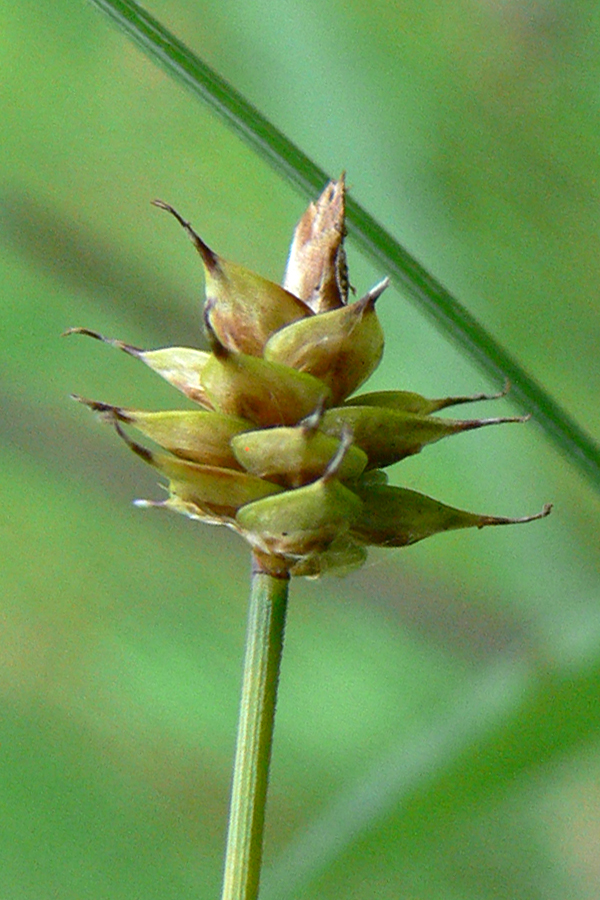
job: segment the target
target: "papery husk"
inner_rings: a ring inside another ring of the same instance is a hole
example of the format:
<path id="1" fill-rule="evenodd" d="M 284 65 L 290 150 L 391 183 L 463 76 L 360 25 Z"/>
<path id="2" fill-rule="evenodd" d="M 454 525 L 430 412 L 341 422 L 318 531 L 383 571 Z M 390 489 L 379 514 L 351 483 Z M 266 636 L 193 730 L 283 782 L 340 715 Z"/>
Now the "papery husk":
<path id="1" fill-rule="evenodd" d="M 343 244 L 345 233 L 345 180 L 343 174 L 338 181 L 330 181 L 316 202 L 311 203 L 296 227 L 289 254 L 283 285 L 289 291 L 301 299 L 317 314 L 339 308 L 348 302 L 348 274 Z"/>

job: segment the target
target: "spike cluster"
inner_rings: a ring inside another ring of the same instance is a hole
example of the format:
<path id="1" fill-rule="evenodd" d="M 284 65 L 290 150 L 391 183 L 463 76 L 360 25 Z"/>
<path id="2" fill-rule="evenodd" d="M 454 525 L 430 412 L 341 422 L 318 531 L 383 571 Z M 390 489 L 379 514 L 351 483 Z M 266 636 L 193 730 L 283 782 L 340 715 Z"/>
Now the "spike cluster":
<path id="1" fill-rule="evenodd" d="M 98 338 L 141 360 L 198 405 L 200 410 L 149 412 L 117 407 L 76 397 L 112 424 L 131 449 L 169 480 L 169 497 L 162 501 L 138 501 L 139 505 L 160 506 L 208 523 L 224 524 L 238 531 L 250 544 L 265 572 L 316 577 L 329 570 L 343 571 L 364 563 L 367 546 L 405 546 L 446 530 L 525 522 L 548 515 L 549 505 L 536 515 L 518 519 L 477 515 L 447 506 L 416 492 L 388 485 L 384 468 L 422 450 L 428 444 L 463 431 L 525 418 L 437 419 L 434 413 L 460 403 L 494 399 L 485 395 L 429 400 L 412 392 L 390 391 L 352 396 L 378 366 L 385 342 L 375 307 L 388 282 L 386 278 L 359 300 L 348 304 L 348 280 L 344 248 L 345 187 L 343 178 L 328 185 L 316 203 L 311 204 L 296 228 L 282 287 L 222 258 L 213 252 L 173 208 L 159 201 L 154 204 L 172 213 L 189 235 L 203 262 L 206 285 L 204 321 L 211 352 L 179 347 L 145 351 L 82 328 L 69 330 Z M 150 449 L 132 439 L 125 429 L 133 429 L 162 449 Z"/>

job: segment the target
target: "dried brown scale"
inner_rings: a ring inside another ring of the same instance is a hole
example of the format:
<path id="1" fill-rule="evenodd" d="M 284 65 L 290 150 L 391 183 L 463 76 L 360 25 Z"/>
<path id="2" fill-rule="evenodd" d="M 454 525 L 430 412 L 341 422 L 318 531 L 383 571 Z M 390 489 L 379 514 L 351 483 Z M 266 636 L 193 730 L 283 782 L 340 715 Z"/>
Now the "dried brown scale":
<path id="1" fill-rule="evenodd" d="M 345 184 L 343 178 L 329 184 L 300 220 L 291 246 L 283 288 L 220 257 L 206 245 L 179 213 L 160 200 L 155 204 L 171 213 L 185 229 L 203 260 L 208 294 L 203 314 L 211 352 L 182 347 L 143 350 L 84 328 L 69 329 L 119 348 L 142 362 L 203 408 L 199 411 L 143 411 L 75 397 L 113 425 L 128 447 L 169 481 L 166 500 L 138 501 L 138 505 L 167 509 L 210 524 L 222 524 L 237 530 L 252 547 L 255 568 L 282 579 L 295 574 L 314 578 L 331 571 L 342 573 L 363 564 L 368 546 L 406 546 L 443 531 L 527 522 L 548 515 L 550 507 L 520 519 L 476 514 L 445 505 L 418 492 L 388 485 L 384 468 L 449 435 L 496 424 L 525 421 L 526 416 L 463 420 L 438 418 L 431 415 L 453 405 L 494 399 L 505 394 L 445 397 L 431 400 L 409 391 L 384 391 L 351 396 L 378 366 L 383 350 L 383 334 L 374 307 L 388 280 L 374 287 L 363 299 L 347 306 L 348 281 L 344 247 Z M 123 428 L 133 428 L 162 449 L 158 451 L 137 443 Z"/>
<path id="2" fill-rule="evenodd" d="M 283 285 L 289 291 L 305 302 L 314 312 L 319 313 L 338 308 L 346 303 L 348 298 L 348 276 L 343 242 L 345 235 L 345 184 L 343 175 L 339 180 L 328 185 L 319 200 L 310 204 L 297 226 L 290 250 Z"/>

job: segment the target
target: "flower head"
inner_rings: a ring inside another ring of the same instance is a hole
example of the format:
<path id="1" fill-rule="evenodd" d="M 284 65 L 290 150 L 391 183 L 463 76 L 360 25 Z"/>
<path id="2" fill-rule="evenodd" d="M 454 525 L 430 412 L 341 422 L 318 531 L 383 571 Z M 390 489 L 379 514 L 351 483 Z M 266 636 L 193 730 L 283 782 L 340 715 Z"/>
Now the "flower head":
<path id="1" fill-rule="evenodd" d="M 388 485 L 384 469 L 438 440 L 463 431 L 508 422 L 523 422 L 527 416 L 461 420 L 435 417 L 440 410 L 461 403 L 493 399 L 486 395 L 432 399 L 401 390 L 353 395 L 375 370 L 383 354 L 384 339 L 375 304 L 389 283 L 386 278 L 358 300 L 348 303 L 349 286 L 344 249 L 345 184 L 343 178 L 328 185 L 318 200 L 310 205 L 295 230 L 282 287 L 216 255 L 173 208 L 158 200 L 154 204 L 170 212 L 186 230 L 202 260 L 206 284 L 204 321 L 210 352 L 176 346 L 146 351 L 78 327 L 69 331 L 96 337 L 141 360 L 199 406 L 197 410 L 151 412 L 119 407 L 75 397 L 112 424 L 131 449 L 169 480 L 169 497 L 161 501 L 137 501 L 138 505 L 163 507 L 207 523 L 228 525 L 250 543 L 259 565 L 272 574 L 318 576 L 329 570 L 343 571 L 363 564 L 368 546 L 405 546 L 446 530 L 532 521 L 550 513 L 550 505 L 535 515 L 517 519 L 479 515 L 453 508 L 411 490 Z M 131 428 L 160 449 L 140 444 L 129 435 Z"/>

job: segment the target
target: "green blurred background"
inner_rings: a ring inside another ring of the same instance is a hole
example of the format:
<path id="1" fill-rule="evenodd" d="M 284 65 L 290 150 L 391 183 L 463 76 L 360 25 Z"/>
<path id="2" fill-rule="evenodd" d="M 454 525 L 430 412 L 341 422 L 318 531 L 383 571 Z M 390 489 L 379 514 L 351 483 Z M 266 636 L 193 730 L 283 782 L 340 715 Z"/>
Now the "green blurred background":
<path id="1" fill-rule="evenodd" d="M 97 11 L 81 0 L 8 2 L 3 8 L 1 35 L 0 249 L 2 273 L 2 562 L 0 622 L 0 898 L 214 899 L 219 891 L 245 626 L 249 565 L 247 549 L 234 534 L 130 506 L 134 497 L 161 497 L 155 477 L 88 413 L 68 400 L 70 391 L 121 405 L 161 408 L 185 405 L 180 396 L 134 360 L 85 338 L 59 339 L 66 327 L 83 325 L 140 346 L 201 345 L 200 309 L 203 287 L 199 262 L 175 223 L 148 204 L 156 196 L 174 204 L 218 252 L 278 281 L 294 224 L 307 204 L 200 104 L 152 64 Z M 596 898 L 600 893 L 600 587 L 598 495 L 551 446 L 534 422 L 455 437 L 393 469 L 394 481 L 478 512 L 522 516 L 553 500 L 554 515 L 530 526 L 443 535 L 404 551 L 373 552 L 365 569 L 346 578 L 294 582 L 278 713 L 265 852 L 264 899 Z M 600 435 L 599 157 L 600 147 L 600 4 L 589 2 L 290 0 L 153 0 L 147 7 L 335 176 L 345 168 L 353 194 L 417 256 L 593 434 Z M 379 303 L 387 338 L 385 359 L 369 388 L 403 387 L 434 396 L 496 389 L 394 288 Z M 349 244 L 352 281 L 362 292 L 383 276 Z M 488 407 L 490 415 L 513 413 L 509 398 Z"/>

